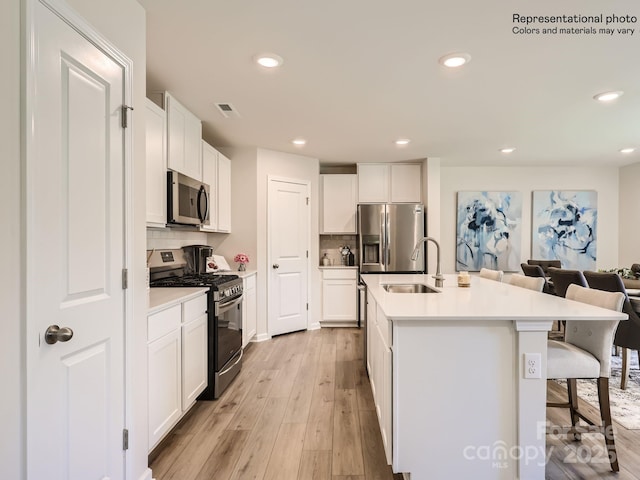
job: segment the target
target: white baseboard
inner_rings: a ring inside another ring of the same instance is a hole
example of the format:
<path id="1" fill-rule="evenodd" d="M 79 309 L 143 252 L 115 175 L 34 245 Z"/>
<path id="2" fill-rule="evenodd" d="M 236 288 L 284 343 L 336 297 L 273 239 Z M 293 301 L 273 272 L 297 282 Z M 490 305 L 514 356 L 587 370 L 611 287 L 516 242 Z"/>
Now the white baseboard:
<path id="1" fill-rule="evenodd" d="M 272 339 L 271 338 L 271 336 L 269 334 L 263 333 L 261 334 L 257 334 L 252 341 L 259 342 L 261 342 Z"/>
<path id="2" fill-rule="evenodd" d="M 152 477 L 152 470 L 149 468 L 147 468 L 140 477 L 139 480 L 154 480 Z"/>
<path id="3" fill-rule="evenodd" d="M 321 327 L 325 328 L 330 327 L 352 328 L 356 327 L 357 329 L 357 321 L 321 321 L 320 323 Z"/>
<path id="4" fill-rule="evenodd" d="M 322 329 L 321 328 L 321 326 L 319 322 L 314 322 L 309 325 L 307 330 L 311 331 L 312 330 Z"/>

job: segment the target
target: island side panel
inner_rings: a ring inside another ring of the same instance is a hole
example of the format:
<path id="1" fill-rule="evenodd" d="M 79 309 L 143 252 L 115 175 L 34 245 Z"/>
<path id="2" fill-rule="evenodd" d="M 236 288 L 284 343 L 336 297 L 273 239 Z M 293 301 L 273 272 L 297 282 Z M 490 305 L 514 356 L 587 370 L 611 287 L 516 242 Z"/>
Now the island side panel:
<path id="1" fill-rule="evenodd" d="M 517 479 L 518 461 L 508 451 L 518 443 L 518 417 L 517 398 L 518 386 L 517 335 L 512 321 L 411 321 L 393 321 L 393 411 L 394 429 L 393 468 L 395 472 L 408 472 L 415 478 L 463 478 L 509 480 Z"/>

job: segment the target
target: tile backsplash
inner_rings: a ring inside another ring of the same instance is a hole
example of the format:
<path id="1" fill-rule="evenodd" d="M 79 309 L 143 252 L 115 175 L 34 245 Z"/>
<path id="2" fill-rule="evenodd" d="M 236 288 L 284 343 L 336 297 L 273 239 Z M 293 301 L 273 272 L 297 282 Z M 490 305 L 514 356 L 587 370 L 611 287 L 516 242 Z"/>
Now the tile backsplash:
<path id="1" fill-rule="evenodd" d="M 334 266 L 341 265 L 341 261 L 342 257 L 340 253 L 340 247 L 345 245 L 349 246 L 355 257 L 355 263 L 358 264 L 358 258 L 357 239 L 356 235 L 319 235 L 319 257 L 320 265 L 325 252 L 331 261 L 332 260 Z"/>
<path id="2" fill-rule="evenodd" d="M 208 245 L 208 233 L 176 228 L 169 228 L 161 229 L 147 228 L 147 250 L 157 249 L 176 249 L 186 245 L 203 244 Z"/>

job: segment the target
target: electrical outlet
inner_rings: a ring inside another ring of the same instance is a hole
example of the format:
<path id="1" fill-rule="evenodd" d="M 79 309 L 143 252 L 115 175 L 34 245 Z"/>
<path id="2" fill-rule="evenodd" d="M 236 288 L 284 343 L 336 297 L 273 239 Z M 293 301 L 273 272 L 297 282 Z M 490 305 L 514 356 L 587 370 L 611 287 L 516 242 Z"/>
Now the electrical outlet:
<path id="1" fill-rule="evenodd" d="M 524 353 L 524 378 L 541 378 L 541 353 Z"/>

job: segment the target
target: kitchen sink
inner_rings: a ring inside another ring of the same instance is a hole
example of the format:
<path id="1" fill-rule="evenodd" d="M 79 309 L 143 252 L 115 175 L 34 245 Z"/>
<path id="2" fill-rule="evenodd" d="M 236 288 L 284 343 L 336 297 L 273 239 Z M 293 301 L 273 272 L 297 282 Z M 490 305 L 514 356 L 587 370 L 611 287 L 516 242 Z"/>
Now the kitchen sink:
<path id="1" fill-rule="evenodd" d="M 424 284 L 414 283 L 408 284 L 383 284 L 381 285 L 383 289 L 390 293 L 439 293 L 439 291 L 435 289 Z"/>

